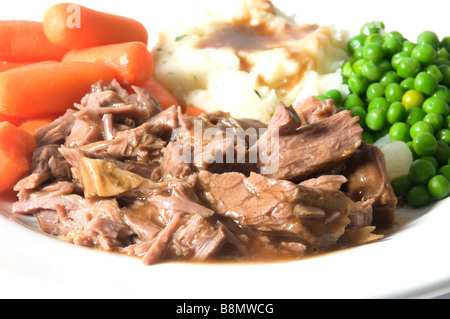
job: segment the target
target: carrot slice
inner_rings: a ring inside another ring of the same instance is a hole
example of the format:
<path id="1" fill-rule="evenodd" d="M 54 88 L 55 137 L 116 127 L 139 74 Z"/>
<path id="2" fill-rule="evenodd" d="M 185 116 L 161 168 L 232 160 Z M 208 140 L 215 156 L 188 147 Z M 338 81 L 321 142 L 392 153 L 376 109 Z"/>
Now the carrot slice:
<path id="1" fill-rule="evenodd" d="M 174 105 L 179 106 L 180 105 L 178 101 L 176 99 L 158 80 L 152 76 L 151 78 L 142 85 L 142 87 L 152 94 L 155 98 L 159 100 L 164 110 Z"/>
<path id="2" fill-rule="evenodd" d="M 33 136 L 34 136 L 35 131 L 39 128 L 45 125 L 54 121 L 57 117 L 58 116 L 49 116 L 51 117 L 34 118 L 23 121 L 18 127 Z"/>
<path id="3" fill-rule="evenodd" d="M 8 122 L 0 122 L 0 174 L 1 178 L 0 185 L 0 192 L 4 192 L 12 189 L 12 188 L 30 169 L 30 161 L 33 150 L 37 147 L 34 139 L 30 134 Z"/>
<path id="4" fill-rule="evenodd" d="M 193 116 L 198 116 L 207 112 L 191 104 L 187 104 L 184 111 L 185 114 Z"/>
<path id="5" fill-rule="evenodd" d="M 80 61 L 101 63 L 109 67 L 115 71 L 115 76 L 118 81 L 123 84 L 125 83 L 135 85 L 143 83 L 152 76 L 154 63 L 152 54 L 144 43 L 140 42 L 129 42 L 124 43 L 100 46 L 77 50 L 72 50 L 65 55 L 62 62 L 71 61 Z"/>
<path id="6" fill-rule="evenodd" d="M 54 60 L 59 61 L 69 50 L 50 42 L 45 35 L 44 30 L 43 23 L 41 22 L 18 20 L 0 21 L 0 60 L 12 62 L 37 62 L 49 60 Z"/>
<path id="7" fill-rule="evenodd" d="M 42 62 L 25 66 L 0 73 L 0 113 L 7 116 L 23 118 L 40 117 L 62 114 L 69 108 L 73 107 L 74 103 L 79 102 L 84 95 L 90 91 L 92 84 L 100 80 L 111 81 L 114 77 L 114 72 L 109 68 L 101 64 L 85 62 Z"/>
<path id="8" fill-rule="evenodd" d="M 46 12 L 43 20 L 45 33 L 51 42 L 64 47 L 72 49 L 79 49 L 96 46 L 119 43 L 137 41 L 147 44 L 148 40 L 148 33 L 144 26 L 139 22 L 130 18 L 94 10 L 87 7 L 71 3 L 62 3 L 51 6 Z"/>

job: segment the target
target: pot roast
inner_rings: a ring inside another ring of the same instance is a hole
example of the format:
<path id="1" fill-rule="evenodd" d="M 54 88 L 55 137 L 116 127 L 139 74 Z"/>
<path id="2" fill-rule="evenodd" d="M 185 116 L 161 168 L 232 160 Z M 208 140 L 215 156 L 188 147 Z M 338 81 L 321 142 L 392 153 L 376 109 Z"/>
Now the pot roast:
<path id="1" fill-rule="evenodd" d="M 36 131 L 35 138 L 39 146 L 33 154 L 31 172 L 15 185 L 19 200 L 13 204 L 13 214 L 34 214 L 43 231 L 71 243 L 140 258 L 145 265 L 171 261 L 262 261 L 293 260 L 345 247 L 372 242 L 383 236 L 376 233 L 376 226 L 392 223 L 397 200 L 387 179 L 382 155 L 377 148 L 361 142 L 362 129 L 348 111 L 339 112 L 331 100 L 321 101 L 313 97 L 288 107 L 280 103 L 268 125 L 254 120 L 232 118 L 228 113 L 218 112 L 195 117 L 184 114 L 181 109 L 174 106 L 163 110 L 160 103 L 148 92 L 138 87 L 124 88 L 114 81 L 110 83 L 96 83 L 84 98 L 60 118 Z"/>

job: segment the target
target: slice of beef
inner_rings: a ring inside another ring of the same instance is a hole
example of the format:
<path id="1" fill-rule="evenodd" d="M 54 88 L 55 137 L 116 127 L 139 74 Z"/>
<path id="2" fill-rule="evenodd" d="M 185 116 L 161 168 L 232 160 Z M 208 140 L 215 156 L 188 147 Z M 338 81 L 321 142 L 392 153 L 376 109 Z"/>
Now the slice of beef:
<path id="1" fill-rule="evenodd" d="M 59 152 L 57 144 L 48 144 L 50 145 L 41 146 L 34 150 L 31 162 L 31 173 L 22 179 L 15 185 L 14 190 L 19 192 L 19 199 L 23 198 L 20 192 L 34 190 L 44 183 L 50 180 L 62 181 L 63 180 L 71 180 L 72 178 L 70 165 Z"/>
<path id="2" fill-rule="evenodd" d="M 225 112 L 221 111 L 217 111 L 212 113 L 206 113 L 199 116 L 200 118 L 205 119 L 215 125 L 220 129 L 225 132 L 227 132 L 231 135 L 235 135 L 241 139 L 246 141 L 248 147 L 252 146 L 256 141 L 262 133 L 264 133 L 267 128 L 266 124 L 257 120 L 249 119 L 238 119 L 231 117 L 230 113 Z"/>
<path id="3" fill-rule="evenodd" d="M 183 151 L 183 154 L 187 153 L 191 155 L 190 163 L 199 171 L 204 170 L 217 173 L 230 172 L 234 171 L 249 175 L 251 171 L 256 170 L 257 158 L 251 156 L 246 140 L 241 138 L 239 134 L 235 134 L 234 130 L 228 131 L 224 131 L 206 119 L 179 114 L 180 128 L 179 133 L 182 139 L 191 141 L 183 144 L 187 151 Z"/>
<path id="4" fill-rule="evenodd" d="M 384 156 L 381 150 L 377 147 L 363 142 L 360 148 L 346 161 L 344 173 L 348 180 L 346 187 L 346 191 L 352 199 L 356 201 L 374 199 L 373 208 L 373 223 L 377 226 L 387 226 L 392 225 L 397 204 L 397 198 L 387 176 Z"/>
<path id="5" fill-rule="evenodd" d="M 122 247 L 130 244 L 133 232 L 126 224 L 123 219 L 123 215 L 116 199 L 89 200 L 77 195 L 71 194 L 69 195 L 63 195 L 34 197 L 27 200 L 14 203 L 12 210 L 13 214 L 36 214 L 43 230 L 51 234 L 57 234 L 64 240 L 79 245 L 98 247 L 110 251 L 117 251 Z"/>
<path id="6" fill-rule="evenodd" d="M 352 117 L 350 111 L 343 111 L 321 121 L 317 122 L 298 128 L 294 133 L 286 135 L 279 135 L 275 126 L 268 125 L 273 128 L 259 139 L 257 144 L 259 157 L 258 172 L 270 178 L 284 180 L 300 181 L 305 179 L 314 174 L 341 167 L 350 156 L 358 149 L 361 144 L 362 138 L 362 129 L 357 122 L 358 117 Z"/>
<path id="7" fill-rule="evenodd" d="M 279 136 L 283 136 L 295 133 L 298 128 L 299 128 L 301 124 L 301 120 L 296 112 L 292 106 L 288 107 L 283 103 L 281 102 L 279 106 L 276 108 L 274 113 L 269 123 L 268 128 L 269 131 L 273 130 L 277 130 Z"/>
<path id="8" fill-rule="evenodd" d="M 317 248 L 334 246 L 345 231 L 349 221 L 348 216 L 351 210 L 356 204 L 343 193 L 338 191 L 309 188 L 295 184 L 291 182 L 269 179 L 253 172 L 247 179 L 244 174 L 236 173 L 214 174 L 202 170 L 198 175 L 198 186 L 206 202 L 220 215 L 235 220 L 242 227 L 249 227 L 264 232 L 295 238 L 311 247 Z"/>
<path id="9" fill-rule="evenodd" d="M 142 126 L 144 128 L 150 133 L 151 133 L 166 141 L 170 141 L 174 132 L 179 126 L 179 117 L 178 119 L 179 112 L 178 107 L 173 106 L 166 109 L 154 116 L 147 120 Z"/>
<path id="10" fill-rule="evenodd" d="M 215 254 L 219 252 L 227 237 L 225 232 L 223 226 L 211 223 L 204 217 L 198 214 L 195 214 L 190 217 L 189 221 L 179 228 L 174 234 L 172 250 L 171 254 L 177 257 L 185 260 L 202 261 L 208 260 L 210 258 Z"/>
<path id="11" fill-rule="evenodd" d="M 80 149 L 84 151 L 107 154 L 110 156 L 119 160 L 134 159 L 138 161 L 150 162 L 157 159 L 159 161 L 162 155 L 161 153 L 162 149 L 166 146 L 166 142 L 154 135 L 146 132 L 138 127 L 139 128 L 125 130 L 123 131 L 117 132 L 113 139 L 109 140 L 104 140 L 81 146 Z"/>
<path id="12" fill-rule="evenodd" d="M 176 151 L 180 149 L 176 147 L 184 142 L 180 140 L 175 143 L 170 142 L 167 147 L 162 150 L 163 156 L 161 163 L 152 173 L 151 178 L 154 181 L 164 181 L 176 179 L 184 179 L 193 174 L 195 170 L 190 162 L 181 160 L 183 157 Z"/>
<path id="13" fill-rule="evenodd" d="M 325 119 L 335 114 L 339 111 L 337 107 L 332 99 L 321 100 L 314 96 L 310 96 L 295 103 L 295 105 L 293 106 L 301 121 L 302 125 L 306 125 L 320 121 Z"/>
<path id="14" fill-rule="evenodd" d="M 117 116 L 125 118 L 129 117 L 136 121 L 139 125 L 146 120 L 162 111 L 161 103 L 150 93 L 144 89 L 133 85 L 130 90 L 135 92 L 133 93 L 128 93 L 128 91 L 121 87 L 117 81 L 113 81 L 111 84 L 106 86 L 100 83 L 94 85 L 92 91 L 81 100 L 80 104 L 76 105 L 81 111 L 81 115 L 87 109 L 100 115 L 108 113 L 117 115 Z"/>
<path id="15" fill-rule="evenodd" d="M 314 178 L 309 179 L 302 182 L 299 184 L 302 186 L 313 188 L 321 188 L 327 190 L 341 190 L 343 184 L 347 183 L 347 179 L 345 176 L 341 175 L 321 175 L 321 176 Z"/>
<path id="16" fill-rule="evenodd" d="M 66 138 L 69 134 L 76 120 L 75 115 L 76 111 L 72 109 L 68 109 L 65 114 L 58 118 L 52 122 L 45 125 L 36 130 L 34 135 L 36 142 L 38 146 L 42 146 L 50 144 L 59 144 L 64 143 Z"/>

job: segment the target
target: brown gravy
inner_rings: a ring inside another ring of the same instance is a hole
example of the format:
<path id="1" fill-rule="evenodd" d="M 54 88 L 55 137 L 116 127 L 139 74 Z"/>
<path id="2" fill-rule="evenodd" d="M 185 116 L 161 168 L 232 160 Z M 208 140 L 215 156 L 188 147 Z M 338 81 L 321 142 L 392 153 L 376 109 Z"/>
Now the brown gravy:
<path id="1" fill-rule="evenodd" d="M 301 42 L 308 41 L 315 38 L 315 34 L 320 32 L 320 26 L 316 24 L 293 25 L 282 21 L 276 20 L 272 23 L 263 23 L 254 24 L 248 16 L 240 20 L 235 20 L 223 27 L 203 37 L 197 45 L 197 48 L 202 49 L 210 48 L 221 49 L 225 48 L 233 50 L 240 60 L 240 70 L 250 72 L 254 66 L 249 58 L 249 54 L 256 51 L 261 51 L 282 48 L 286 50 L 289 59 L 297 61 L 300 67 L 299 72 L 288 77 L 277 87 L 275 87 L 279 94 L 285 95 L 302 80 L 307 72 L 316 68 L 317 62 L 313 54 L 306 49 L 302 48 Z M 270 87 L 261 76 L 259 79 L 262 84 Z"/>
<path id="2" fill-rule="evenodd" d="M 283 47 L 289 42 L 303 39 L 318 29 L 319 25 L 301 25 L 297 26 L 286 24 L 286 27 L 281 30 L 275 29 L 270 29 L 269 26 L 261 24 L 257 25 L 253 25 L 247 20 L 238 21 L 218 30 L 214 33 L 207 36 L 198 43 L 198 48 L 220 48 L 227 47 L 239 51 L 243 50 L 246 51 L 265 50 Z"/>

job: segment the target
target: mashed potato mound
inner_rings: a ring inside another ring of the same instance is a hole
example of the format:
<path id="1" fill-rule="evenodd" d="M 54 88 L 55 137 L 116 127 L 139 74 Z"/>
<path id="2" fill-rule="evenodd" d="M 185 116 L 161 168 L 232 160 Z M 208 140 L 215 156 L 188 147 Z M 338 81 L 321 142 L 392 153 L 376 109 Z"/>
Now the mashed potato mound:
<path id="1" fill-rule="evenodd" d="M 346 41 L 343 35 L 332 27 L 306 24 L 300 25 L 296 24 L 275 8 L 268 0 L 242 0 L 232 14 L 210 12 L 193 26 L 179 26 L 160 32 L 158 41 L 153 51 L 155 62 L 155 77 L 171 91 L 181 104 L 192 104 L 208 112 L 225 111 L 238 118 L 253 118 L 267 123 L 280 101 L 291 106 L 297 100 L 309 95 L 325 93 L 328 89 L 339 89 L 344 96 L 348 93 L 346 85 L 342 85 L 341 66 L 348 57 L 345 47 Z"/>

